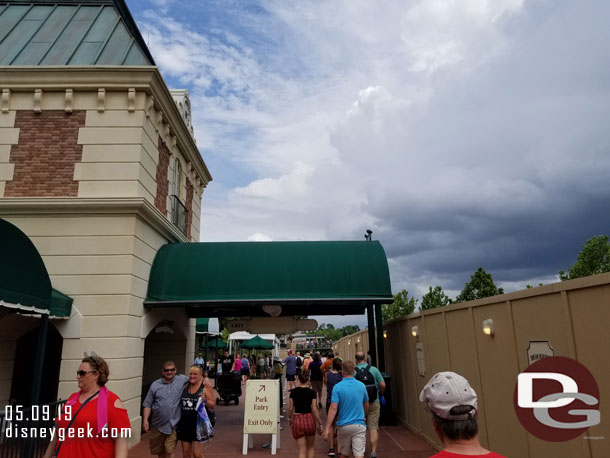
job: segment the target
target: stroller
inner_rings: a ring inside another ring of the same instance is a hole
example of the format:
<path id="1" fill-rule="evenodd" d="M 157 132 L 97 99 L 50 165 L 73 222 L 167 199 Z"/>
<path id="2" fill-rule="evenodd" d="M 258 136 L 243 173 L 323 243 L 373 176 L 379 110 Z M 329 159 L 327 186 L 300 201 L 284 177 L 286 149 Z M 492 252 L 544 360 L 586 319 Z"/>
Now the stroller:
<path id="1" fill-rule="evenodd" d="M 218 376 L 216 389 L 220 397 L 216 401 L 218 404 L 222 398 L 225 405 L 229 405 L 230 401 L 235 401 L 235 405 L 239 405 L 239 398 L 242 394 L 241 383 L 241 374 L 237 371 L 231 371 L 233 372 L 223 373 Z"/>

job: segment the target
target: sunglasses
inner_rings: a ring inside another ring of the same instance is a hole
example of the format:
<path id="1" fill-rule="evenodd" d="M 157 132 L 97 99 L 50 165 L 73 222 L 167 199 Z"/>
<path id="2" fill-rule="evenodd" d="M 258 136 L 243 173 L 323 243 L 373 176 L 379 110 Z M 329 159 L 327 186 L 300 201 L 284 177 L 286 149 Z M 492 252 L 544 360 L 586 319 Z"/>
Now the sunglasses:
<path id="1" fill-rule="evenodd" d="M 175 368 L 165 368 L 164 367 L 163 372 L 173 372 L 177 369 Z"/>
<path id="2" fill-rule="evenodd" d="M 87 374 L 90 373 L 99 372 L 95 370 L 89 371 L 80 370 L 76 372 L 77 376 L 83 377 Z"/>

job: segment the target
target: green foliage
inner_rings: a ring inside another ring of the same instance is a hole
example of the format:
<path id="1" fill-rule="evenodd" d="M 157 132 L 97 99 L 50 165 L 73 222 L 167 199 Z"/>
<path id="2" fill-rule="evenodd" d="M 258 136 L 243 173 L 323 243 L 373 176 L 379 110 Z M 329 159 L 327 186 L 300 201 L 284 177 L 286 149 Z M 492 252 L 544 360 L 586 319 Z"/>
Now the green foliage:
<path id="1" fill-rule="evenodd" d="M 607 234 L 606 235 L 595 236 L 586 241 L 584 246 L 578 255 L 577 260 L 573 265 L 569 267 L 567 275 L 564 271 L 559 271 L 559 276 L 562 281 L 598 274 L 606 272 L 610 272 L 610 245 Z"/>
<path id="2" fill-rule="evenodd" d="M 443 291 L 441 286 L 437 286 L 433 289 L 430 285 L 428 292 L 422 298 L 420 310 L 427 310 L 448 305 L 452 303 L 452 299 L 447 296 Z"/>
<path id="3" fill-rule="evenodd" d="M 382 304 L 382 317 L 384 321 L 408 315 L 414 312 L 418 300 L 414 298 L 408 298 L 408 290 L 402 290 L 394 296 L 394 302 L 390 304 Z"/>
<path id="4" fill-rule="evenodd" d="M 491 274 L 488 273 L 480 266 L 475 273 L 471 276 L 471 280 L 465 284 L 464 288 L 454 301 L 457 303 L 503 294 L 504 290 L 501 288 L 497 288 L 493 281 Z"/>
<path id="5" fill-rule="evenodd" d="M 221 332 L 222 340 L 226 342 L 230 341 L 229 340 L 230 333 L 227 328 L 223 328 Z"/>

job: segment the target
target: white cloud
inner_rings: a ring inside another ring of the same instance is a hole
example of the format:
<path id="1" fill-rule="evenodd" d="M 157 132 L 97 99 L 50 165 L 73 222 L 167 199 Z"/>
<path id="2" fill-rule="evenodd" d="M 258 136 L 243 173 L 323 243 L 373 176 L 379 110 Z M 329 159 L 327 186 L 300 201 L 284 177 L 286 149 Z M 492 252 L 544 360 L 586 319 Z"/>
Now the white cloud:
<path id="1" fill-rule="evenodd" d="M 146 12 L 142 28 L 150 33 L 152 51 L 164 74 L 191 90 L 198 143 L 215 179 L 203 195 L 202 239 L 207 240 L 276 240 L 361 239 L 365 229 L 370 227 L 389 255 L 394 291 L 406 288 L 418 298 L 431 286 L 440 285 L 453 294 L 458 292 L 476 268 L 483 266 L 507 289 L 552 278 L 574 258 L 578 245 L 592 233 L 608 232 L 609 217 L 598 209 L 610 204 L 610 138 L 607 127 L 610 118 L 609 51 L 610 32 L 603 20 L 610 7 L 600 2 L 564 3 L 515 0 L 452 0 L 297 2 L 267 0 L 249 9 L 237 2 L 207 2 L 203 12 L 188 10 L 193 22 Z"/>

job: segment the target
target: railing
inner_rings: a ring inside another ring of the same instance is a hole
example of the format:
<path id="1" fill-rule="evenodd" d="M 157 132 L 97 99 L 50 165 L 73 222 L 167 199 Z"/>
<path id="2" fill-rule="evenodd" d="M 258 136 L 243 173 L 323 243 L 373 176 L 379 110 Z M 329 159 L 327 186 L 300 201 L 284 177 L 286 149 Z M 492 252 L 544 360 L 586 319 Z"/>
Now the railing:
<path id="1" fill-rule="evenodd" d="M 187 220 L 188 210 L 176 195 L 171 195 L 171 222 L 175 225 L 186 235 L 187 231 Z"/>
<path id="2" fill-rule="evenodd" d="M 33 407 L 14 404 L 5 406 L 0 412 L 0 458 L 38 458 L 43 456 L 51 439 L 51 431 L 54 426 L 54 419 L 58 416 L 60 409 L 66 401 L 60 400 L 52 403 Z"/>
<path id="3" fill-rule="evenodd" d="M 316 351 L 330 351 L 332 348 L 332 341 L 320 341 L 316 343 L 300 344 L 296 344 L 296 351 L 305 351 L 309 352 Z"/>

